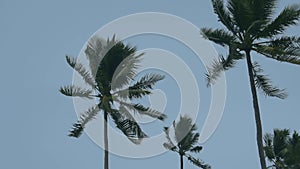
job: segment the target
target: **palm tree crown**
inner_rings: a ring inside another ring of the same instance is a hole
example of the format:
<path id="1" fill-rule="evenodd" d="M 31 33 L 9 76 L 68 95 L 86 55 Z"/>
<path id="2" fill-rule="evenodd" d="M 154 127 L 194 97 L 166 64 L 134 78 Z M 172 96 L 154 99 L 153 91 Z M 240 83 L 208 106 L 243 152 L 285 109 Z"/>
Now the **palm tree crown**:
<path id="1" fill-rule="evenodd" d="M 200 160 L 193 157 L 189 152 L 195 153 L 199 153 L 202 149 L 202 146 L 198 146 L 197 143 L 199 139 L 200 134 L 195 132 L 197 128 L 195 124 L 192 123 L 192 119 L 188 117 L 184 116 L 185 117 L 180 117 L 178 123 L 173 122 L 173 127 L 175 132 L 174 139 L 176 143 L 174 143 L 173 139 L 171 139 L 169 132 L 169 128 L 165 127 L 164 129 L 165 135 L 166 133 L 167 142 L 163 144 L 165 148 L 166 148 L 179 154 L 181 161 L 181 169 L 183 169 L 183 157 L 185 157 L 196 166 L 206 169 L 209 169 L 210 167 L 209 165 L 205 164 Z"/>
<path id="2" fill-rule="evenodd" d="M 67 86 L 59 88 L 61 93 L 68 96 L 79 97 L 84 97 L 90 99 L 95 99 L 100 100 L 98 104 L 92 107 L 82 114 L 79 120 L 74 124 L 69 136 L 78 137 L 80 136 L 86 124 L 96 116 L 99 111 L 107 111 L 114 121 L 119 129 L 127 136 L 131 139 L 138 138 L 142 138 L 146 136 L 141 129 L 130 112 L 134 112 L 153 117 L 162 120 L 166 118 L 166 115 L 139 104 L 126 102 L 126 99 L 131 99 L 140 98 L 151 93 L 154 84 L 164 78 L 164 76 L 157 74 L 147 74 L 135 83 L 129 86 L 129 83 L 133 80 L 136 75 L 136 70 L 143 54 L 137 55 L 135 53 L 137 49 L 121 43 L 123 42 L 116 41 L 114 37 L 110 40 L 105 41 L 94 37 L 90 41 L 85 51 L 89 64 L 89 71 L 80 63 L 74 58 L 67 56 L 65 57 L 69 65 L 82 76 L 83 79 L 92 89 L 85 89 L 74 86 Z M 118 109 L 114 103 L 118 103 Z"/>
<path id="3" fill-rule="evenodd" d="M 208 82 L 213 84 L 221 71 L 226 70 L 234 66 L 237 60 L 245 58 L 245 53 L 252 51 L 267 57 L 273 59 L 283 62 L 287 62 L 295 64 L 300 64 L 300 37 L 292 36 L 279 36 L 289 27 L 297 24 L 300 18 L 300 5 L 294 5 L 286 7 L 277 17 L 273 17 L 277 4 L 277 0 L 229 0 L 225 8 L 224 0 L 212 0 L 214 11 L 217 15 L 220 21 L 227 29 L 220 28 L 216 29 L 206 28 L 201 29 L 203 35 L 210 40 L 222 46 L 226 46 L 230 49 L 227 58 L 222 57 L 212 65 L 208 72 Z M 266 95 L 281 98 L 287 97 L 283 90 L 277 88 L 271 85 L 269 79 L 263 75 L 261 66 L 256 62 L 254 62 L 252 68 L 254 75 L 256 86 L 263 91 Z"/>

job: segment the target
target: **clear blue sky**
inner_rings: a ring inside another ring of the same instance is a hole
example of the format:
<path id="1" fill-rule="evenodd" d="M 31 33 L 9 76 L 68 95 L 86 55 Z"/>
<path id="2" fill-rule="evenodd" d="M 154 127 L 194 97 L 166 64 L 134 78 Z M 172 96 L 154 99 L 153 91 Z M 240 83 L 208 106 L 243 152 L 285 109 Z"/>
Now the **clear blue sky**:
<path id="1" fill-rule="evenodd" d="M 80 169 L 84 168 L 98 169 L 103 167 L 103 151 L 84 134 L 80 139 L 67 138 L 67 132 L 76 120 L 76 115 L 73 108 L 72 100 L 61 95 L 58 91 L 59 86 L 70 84 L 72 80 L 72 71 L 65 62 L 65 54 L 76 56 L 85 42 L 94 32 L 107 23 L 122 16 L 138 12 L 163 12 L 173 14 L 188 20 L 198 27 L 221 27 L 214 14 L 209 0 L 201 1 L 162 1 L 158 0 L 148 1 L 107 1 L 103 2 L 94 0 L 80 1 L 62 1 L 30 0 L 24 1 L 0 0 L 0 40 L 1 62 L 0 72 L 2 78 L 0 91 L 1 95 L 1 118 L 0 129 L 1 133 L 0 150 L 0 168 L 7 169 L 16 169 L 20 168 L 33 169 Z M 203 145 L 204 149 L 200 156 L 204 161 L 212 165 L 214 169 L 229 168 L 238 168 L 251 169 L 259 167 L 258 157 L 255 139 L 255 127 L 248 79 L 244 61 L 240 61 L 236 67 L 226 73 L 227 81 L 227 101 L 222 121 L 213 136 Z M 289 128 L 300 132 L 300 115 L 299 106 L 300 66 L 281 63 L 254 55 L 254 59 L 260 62 L 266 72 L 277 86 L 288 89 L 289 97 L 284 100 L 269 98 L 259 94 L 264 131 L 271 132 L 273 128 Z M 146 159 L 130 159 L 114 155 L 110 156 L 110 168 L 148 169 L 157 168 L 178 168 L 178 156 L 170 152 L 154 157 Z M 205 86 L 203 68 L 197 71 L 192 61 L 187 60 L 185 56 L 190 54 L 188 51 L 184 52 L 178 49 L 176 41 L 168 44 L 165 43 L 154 43 L 156 37 L 137 37 L 130 40 L 131 44 L 137 45 L 139 48 L 156 47 L 172 51 L 183 57 L 200 76 L 196 78 L 200 85 L 200 92 L 205 94 L 201 96 L 204 106 L 210 103 L 204 99 L 210 97 L 205 95 L 210 92 Z M 288 34 L 300 36 L 299 26 L 288 30 Z M 280 9 L 284 5 L 300 2 L 296 0 L 290 0 L 279 3 Z M 197 123 L 201 128 L 204 116 L 199 115 Z M 186 168 L 197 168 L 186 161 Z M 167 88 L 167 84 L 162 84 L 162 88 Z M 224 51 L 217 47 L 218 51 Z M 144 41 L 149 39 L 149 43 Z"/>

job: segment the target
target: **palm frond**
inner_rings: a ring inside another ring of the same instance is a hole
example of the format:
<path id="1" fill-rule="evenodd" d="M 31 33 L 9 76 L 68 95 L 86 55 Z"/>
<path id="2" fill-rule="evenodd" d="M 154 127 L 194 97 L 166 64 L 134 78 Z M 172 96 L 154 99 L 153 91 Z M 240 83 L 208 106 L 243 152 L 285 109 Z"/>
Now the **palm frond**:
<path id="1" fill-rule="evenodd" d="M 66 60 L 69 65 L 76 71 L 77 71 L 80 76 L 81 74 L 81 76 L 86 83 L 93 87 L 95 86 L 95 80 L 91 75 L 84 67 L 82 64 L 77 62 L 76 58 L 70 57 L 71 56 L 66 56 Z"/>
<path id="2" fill-rule="evenodd" d="M 300 64 L 300 37 L 290 36 L 284 36 L 279 38 L 273 39 L 269 41 L 258 43 L 253 46 L 255 46 L 254 50 L 270 58 L 285 62 L 296 64 Z"/>
<path id="3" fill-rule="evenodd" d="M 195 146 L 193 145 L 197 144 L 200 134 L 198 133 L 196 133 L 192 132 L 196 130 L 196 128 L 195 123 L 192 127 L 192 128 L 179 143 L 178 143 L 183 151 L 191 151 L 191 149 Z"/>
<path id="4" fill-rule="evenodd" d="M 244 56 L 244 55 L 239 52 L 237 47 L 233 44 L 229 46 L 229 54 L 227 58 L 226 59 L 222 56 L 220 56 L 218 60 L 214 60 L 214 61 L 211 66 L 212 67 L 209 67 L 206 75 L 207 85 L 208 86 L 215 83 L 215 82 L 222 72 L 234 67 L 237 61 L 245 57 Z"/>
<path id="5" fill-rule="evenodd" d="M 173 122 L 173 126 L 175 131 L 175 139 L 178 144 L 180 144 L 182 142 L 183 145 L 184 139 L 187 140 L 188 140 L 187 137 L 191 137 L 192 133 L 192 132 L 196 130 L 195 125 L 193 125 L 192 120 L 192 119 L 186 116 L 180 116 L 180 118 L 178 122 Z"/>
<path id="6" fill-rule="evenodd" d="M 116 92 L 113 94 L 117 94 L 120 98 L 125 99 L 142 98 L 143 96 L 151 94 L 150 88 L 151 89 L 153 89 L 153 85 L 159 81 L 164 79 L 164 76 L 159 74 L 146 74 L 146 75 L 141 78 L 141 79 L 131 86 L 130 86 L 127 88 Z"/>
<path id="7" fill-rule="evenodd" d="M 82 133 L 87 123 L 95 118 L 97 114 L 100 110 L 97 104 L 96 106 L 94 106 L 89 109 L 80 116 L 79 120 L 75 123 L 70 131 L 69 135 L 70 137 L 74 137 L 78 138 Z"/>
<path id="8" fill-rule="evenodd" d="M 254 17 L 253 19 L 254 14 L 252 10 L 251 9 L 251 2 L 249 1 L 233 0 L 229 0 L 227 6 L 229 12 L 232 17 L 233 23 L 234 23 L 239 27 L 239 31 L 242 32 L 248 29 L 248 28 L 254 21 Z"/>
<path id="9" fill-rule="evenodd" d="M 194 147 L 189 151 L 196 153 L 198 153 L 204 148 L 201 146 L 196 146 Z"/>
<path id="10" fill-rule="evenodd" d="M 168 117 L 164 114 L 156 110 L 152 109 L 148 107 L 146 107 L 140 104 L 134 104 L 133 106 L 136 112 L 137 112 L 142 115 L 147 115 L 147 116 L 161 120 L 163 120 L 167 118 Z"/>
<path id="11" fill-rule="evenodd" d="M 136 56 L 132 55 L 128 57 L 123 61 L 120 64 L 116 70 L 112 81 L 112 90 L 115 90 L 129 85 L 129 83 L 133 80 L 136 75 L 136 71 L 139 66 L 138 63 L 140 63 L 141 59 L 141 57 L 145 54 L 143 53 L 140 54 Z"/>
<path id="12" fill-rule="evenodd" d="M 93 94 L 93 91 L 88 89 L 84 89 L 79 87 L 73 86 L 75 85 L 71 85 L 69 86 L 65 86 L 60 88 L 59 91 L 63 94 L 67 96 L 77 97 L 81 97 L 91 99 L 93 99 L 92 92 Z"/>
<path id="13" fill-rule="evenodd" d="M 298 49 L 290 49 L 288 48 L 284 49 L 280 47 L 273 46 L 257 45 L 255 49 L 254 50 L 258 53 L 263 55 L 269 58 L 274 59 L 281 62 L 285 62 L 295 64 L 300 64 L 300 50 Z"/>
<path id="14" fill-rule="evenodd" d="M 207 164 L 205 164 L 202 160 L 198 159 L 195 158 L 188 154 L 186 154 L 186 156 L 191 163 L 201 168 L 206 169 L 211 169 L 211 166 Z"/>
<path id="15" fill-rule="evenodd" d="M 254 62 L 253 65 L 254 80 L 255 80 L 256 87 L 262 90 L 266 96 L 276 97 L 282 99 L 286 98 L 287 96 L 284 89 L 280 89 L 271 85 L 271 81 L 270 80 L 267 76 L 262 74 L 263 72 L 263 70 L 260 65 L 256 62 Z"/>
<path id="16" fill-rule="evenodd" d="M 165 133 L 167 140 L 167 142 L 162 144 L 164 145 L 163 146 L 167 149 L 171 150 L 172 151 L 177 151 L 177 147 L 176 146 L 172 141 L 169 134 L 169 128 L 168 127 L 164 127 L 164 130 L 163 130 Z"/>
<path id="17" fill-rule="evenodd" d="M 229 32 L 223 29 L 219 29 L 205 28 L 201 28 L 201 33 L 203 37 L 213 42 L 222 46 L 228 46 L 235 42 L 236 38 Z"/>
<path id="18" fill-rule="evenodd" d="M 285 7 L 285 8 L 271 23 L 266 26 L 265 27 L 257 37 L 259 38 L 263 38 L 272 37 L 279 34 L 283 33 L 289 26 L 296 25 L 300 18 L 300 6 L 298 5 L 293 5 L 291 6 Z"/>
<path id="19" fill-rule="evenodd" d="M 89 39 L 85 52 L 86 56 L 89 62 L 90 69 L 93 77 L 97 77 L 96 76 L 100 63 L 103 59 L 105 55 L 108 51 L 110 48 L 106 40 L 103 39 L 97 36 L 94 36 Z M 109 39 L 108 41 L 110 42 Z"/>
<path id="20" fill-rule="evenodd" d="M 254 12 L 254 14 L 255 20 L 259 20 L 263 21 L 267 23 L 272 17 L 277 6 L 277 1 L 279 0 L 255 0 L 257 1 L 253 1 L 252 5 L 252 9 Z"/>
<path id="21" fill-rule="evenodd" d="M 238 31 L 234 24 L 233 23 L 232 19 L 229 13 L 224 6 L 224 1 L 222 0 L 212 0 L 212 1 L 214 12 L 218 16 L 219 20 L 220 21 L 224 24 L 223 25 L 235 35 Z"/>
<path id="22" fill-rule="evenodd" d="M 115 123 L 117 128 L 121 130 L 126 137 L 131 141 L 136 144 L 139 144 L 142 140 L 144 138 L 148 136 L 142 131 L 142 130 L 136 121 L 133 120 L 128 118 L 121 113 L 119 112 L 115 112 L 110 114 Z"/>
<path id="23" fill-rule="evenodd" d="M 159 81 L 164 79 L 165 76 L 163 75 L 150 73 L 145 75 L 142 78 L 132 86 L 133 90 L 134 88 L 137 89 L 153 89 L 153 85 Z"/>

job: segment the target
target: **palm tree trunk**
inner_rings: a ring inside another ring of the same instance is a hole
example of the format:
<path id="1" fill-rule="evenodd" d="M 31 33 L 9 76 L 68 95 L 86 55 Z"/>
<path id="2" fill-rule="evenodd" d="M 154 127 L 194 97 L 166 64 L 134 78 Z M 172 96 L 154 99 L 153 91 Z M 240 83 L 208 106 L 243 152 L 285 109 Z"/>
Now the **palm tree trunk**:
<path id="1" fill-rule="evenodd" d="M 255 115 L 256 129 L 256 136 L 258 149 L 260 161 L 261 169 L 267 169 L 266 164 L 264 152 L 263 147 L 263 141 L 262 126 L 261 122 L 260 113 L 259 107 L 257 93 L 254 78 L 253 71 L 253 67 L 251 59 L 250 51 L 246 51 L 246 55 L 248 71 L 250 82 L 251 89 L 253 102 L 253 106 Z"/>
<path id="2" fill-rule="evenodd" d="M 183 155 L 180 155 L 180 169 L 183 169 Z"/>
<path id="3" fill-rule="evenodd" d="M 104 169 L 108 169 L 109 168 L 108 165 L 108 160 L 109 162 L 108 155 L 109 155 L 108 152 L 108 114 L 105 110 L 104 113 L 104 140 L 105 150 L 104 165 Z"/>

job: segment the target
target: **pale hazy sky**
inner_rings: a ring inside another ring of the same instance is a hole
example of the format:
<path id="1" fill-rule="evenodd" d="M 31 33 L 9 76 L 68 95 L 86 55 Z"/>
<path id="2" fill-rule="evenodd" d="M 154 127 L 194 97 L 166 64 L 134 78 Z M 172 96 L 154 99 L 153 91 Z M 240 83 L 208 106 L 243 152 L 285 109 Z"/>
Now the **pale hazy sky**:
<path id="1" fill-rule="evenodd" d="M 1 63 L 0 71 L 2 79 L 0 91 L 1 95 L 1 118 L 0 129 L 1 133 L 0 150 L 0 168 L 13 169 L 21 168 L 32 169 L 80 169 L 84 168 L 93 169 L 103 168 L 103 151 L 84 133 L 80 139 L 74 139 L 67 136 L 69 128 L 76 120 L 76 116 L 71 99 L 65 97 L 58 92 L 59 86 L 70 84 L 72 80 L 72 71 L 65 62 L 65 54 L 77 56 L 83 45 L 92 34 L 107 23 L 122 16 L 139 12 L 161 12 L 168 13 L 182 17 L 198 27 L 221 27 L 214 14 L 209 0 L 195 1 L 162 1 L 158 0 L 150 1 L 99 1 L 94 0 L 80 1 L 58 1 L 30 0 L 24 1 L 0 0 L 0 15 L 1 25 L 0 29 Z M 238 168 L 250 169 L 259 168 L 259 164 L 256 143 L 254 118 L 245 61 L 240 61 L 235 68 L 226 73 L 227 85 L 227 98 L 225 110 L 221 122 L 213 136 L 203 145 L 203 152 L 198 156 L 215 169 Z M 274 98 L 266 98 L 263 94 L 259 95 L 264 131 L 271 132 L 273 128 L 287 128 L 300 131 L 299 121 L 300 117 L 299 105 L 300 67 L 294 65 L 277 62 L 257 55 L 253 55 L 254 60 L 259 61 L 276 86 L 287 89 L 289 96 L 285 101 Z M 197 76 L 201 98 L 201 111 L 205 112 L 208 108 L 210 96 L 209 95 L 210 89 L 205 86 L 203 65 L 194 63 L 193 53 L 176 41 L 163 37 L 151 35 L 145 35 L 128 39 L 131 45 L 135 45 L 140 49 L 156 47 L 170 51 L 183 58 Z M 179 159 L 176 154 L 169 152 L 158 156 L 145 159 L 130 159 L 110 154 L 110 168 L 150 169 L 155 168 L 178 168 Z M 171 84 L 171 78 L 157 86 L 169 94 L 166 109 L 169 119 L 164 123 L 160 123 L 161 126 L 170 125 L 176 115 L 171 114 L 178 109 L 177 100 L 169 99 L 178 96 L 176 85 Z M 199 113 L 197 123 L 200 132 L 206 114 Z M 288 34 L 300 36 L 299 26 L 288 30 Z M 279 7 L 300 2 L 296 0 L 290 0 L 287 2 L 280 2 Z M 162 132 L 157 126 L 153 132 L 145 125 L 145 131 L 156 133 Z M 185 161 L 186 168 L 198 168 Z M 220 52 L 225 52 L 220 47 L 215 48 Z"/>

